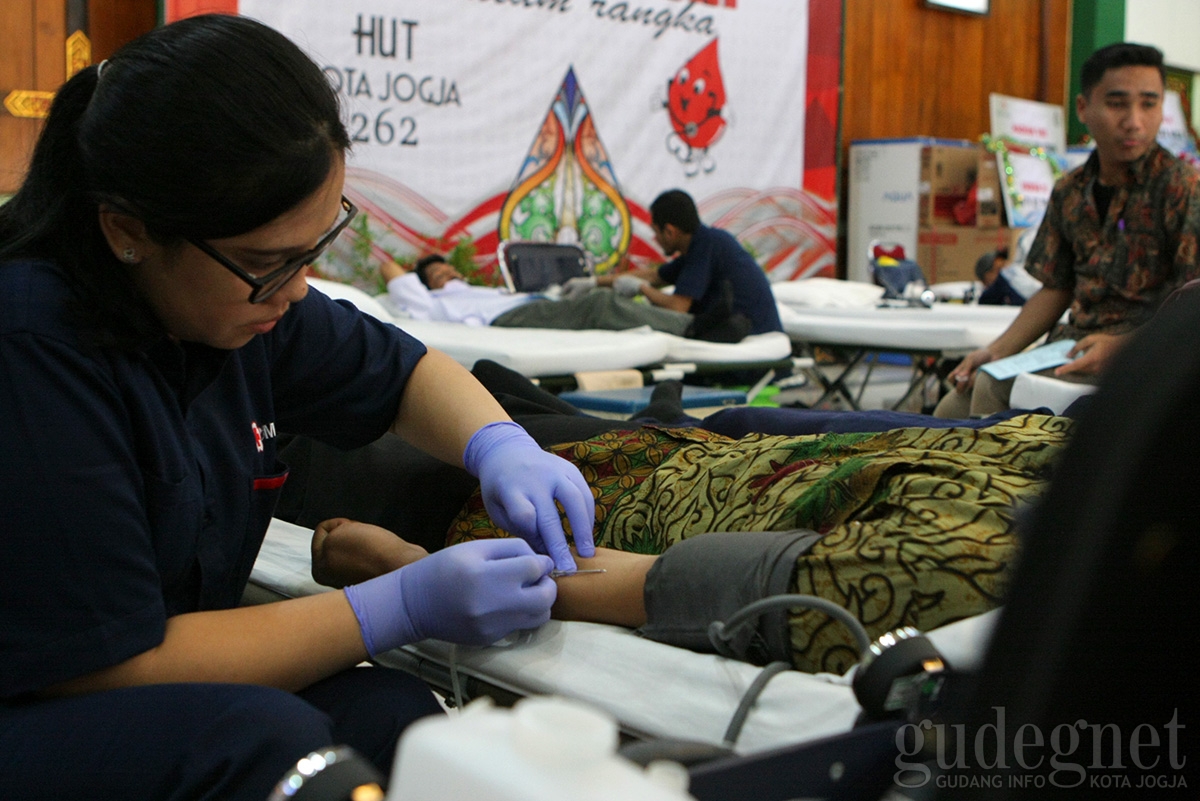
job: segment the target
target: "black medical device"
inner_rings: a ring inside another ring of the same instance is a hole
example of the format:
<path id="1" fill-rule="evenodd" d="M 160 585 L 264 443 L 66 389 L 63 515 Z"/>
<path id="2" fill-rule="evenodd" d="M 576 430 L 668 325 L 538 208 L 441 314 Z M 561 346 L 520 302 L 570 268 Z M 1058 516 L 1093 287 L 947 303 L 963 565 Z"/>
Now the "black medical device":
<path id="1" fill-rule="evenodd" d="M 854 729 L 847 733 L 745 756 L 735 755 L 733 747 L 751 707 L 771 677 L 791 666 L 783 662 L 770 662 L 743 696 L 722 746 L 678 740 L 654 740 L 634 743 L 620 750 L 622 755 L 644 765 L 655 759 L 671 759 L 689 767 L 689 793 L 701 801 L 740 801 L 749 797 L 761 801 L 783 801 L 800 797 L 860 801 L 880 798 L 892 785 L 902 726 L 921 718 L 936 717 L 952 674 L 948 663 L 929 639 L 913 628 L 903 628 L 871 641 L 860 622 L 846 610 L 825 599 L 804 595 L 779 595 L 758 600 L 709 628 L 709 637 L 718 653 L 724 653 L 737 629 L 776 609 L 800 607 L 821 610 L 843 623 L 853 633 L 862 655 L 851 685 L 862 709 Z"/>

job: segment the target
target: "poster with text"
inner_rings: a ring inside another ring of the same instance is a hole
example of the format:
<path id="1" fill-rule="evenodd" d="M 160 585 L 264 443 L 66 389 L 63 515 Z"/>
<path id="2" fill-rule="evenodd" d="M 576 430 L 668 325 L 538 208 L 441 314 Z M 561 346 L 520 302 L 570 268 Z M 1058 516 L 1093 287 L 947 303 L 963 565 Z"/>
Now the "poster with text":
<path id="1" fill-rule="evenodd" d="M 1003 194 L 1009 225 L 1014 228 L 1026 228 L 1039 226 L 1049 203 L 1049 199 L 1058 176 L 1051 158 L 1010 150 L 997 156 L 1001 175 L 1006 185 Z"/>
<path id="2" fill-rule="evenodd" d="M 508 240 L 578 243 L 599 273 L 663 261 L 650 229 L 648 207 L 660 191 L 680 187 L 694 196 L 704 222 L 730 231 L 752 251 L 774 280 L 834 274 L 836 247 L 836 124 L 841 8 L 835 0 L 358 0 L 237 0 L 236 12 L 261 20 L 291 37 L 314 58 L 340 96 L 352 142 L 346 192 L 364 212 L 337 253 L 357 283 L 379 258 L 412 259 L 426 253 L 468 248 L 485 276 L 493 269 L 498 243 Z"/>
<path id="3" fill-rule="evenodd" d="M 1179 91 L 1169 89 L 1165 91 L 1163 102 L 1163 118 L 1157 136 L 1157 141 L 1172 154 L 1191 163 L 1193 166 L 1200 167 L 1200 150 L 1188 123 Z"/>
<path id="4" fill-rule="evenodd" d="M 992 137 L 1001 137 L 1033 147 L 1040 147 L 1057 154 L 1065 153 L 1066 127 L 1063 106 L 991 93 L 989 97 L 991 132 Z"/>

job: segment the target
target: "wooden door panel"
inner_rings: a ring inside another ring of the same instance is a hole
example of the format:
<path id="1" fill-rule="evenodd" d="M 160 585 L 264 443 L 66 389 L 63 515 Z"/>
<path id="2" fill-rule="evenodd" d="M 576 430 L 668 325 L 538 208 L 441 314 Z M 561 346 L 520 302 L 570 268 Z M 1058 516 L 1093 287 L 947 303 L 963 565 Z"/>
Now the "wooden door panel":
<path id="1" fill-rule="evenodd" d="M 66 68 L 62 57 L 62 34 L 66 21 L 62 0 L 8 0 L 0 5 L 0 52 L 6 55 L 0 62 L 0 100 L 9 100 L 12 91 L 53 91 L 61 82 Z M 0 109 L 0 194 L 12 193 L 19 184 L 41 125 L 41 120 L 16 118 L 6 109 Z M 12 96 L 11 101 L 19 110 L 36 108 L 41 99 L 30 95 Z M 54 50 L 61 55 L 56 66 L 44 50 Z M 47 48 L 46 43 L 57 35 L 59 47 Z M 48 11 L 53 7 L 59 11 L 58 18 Z"/>
<path id="2" fill-rule="evenodd" d="M 62 0 L 6 0 L 0 7 L 0 51 L 6 54 L 0 62 L 0 99 L 5 99 L 21 113 L 29 113 L 44 105 L 43 97 L 32 93 L 53 91 L 62 83 L 65 73 L 65 7 Z M 19 184 L 41 124 L 40 118 L 16 117 L 5 108 L 0 110 L 0 194 L 12 193 Z"/>
<path id="3" fill-rule="evenodd" d="M 158 20 L 158 0 L 1 0 L 0 10 L 0 100 L 9 100 L 0 109 L 0 196 L 12 193 L 20 184 L 42 123 L 39 117 L 21 116 L 46 111 L 49 96 L 61 86 L 68 74 L 67 30 L 69 17 L 73 22 L 70 27 L 83 29 L 86 38 L 73 40 L 72 63 L 76 69 L 95 59 L 105 59 L 126 42 L 153 28 Z M 94 31 L 98 37 L 96 48 L 87 37 Z"/>

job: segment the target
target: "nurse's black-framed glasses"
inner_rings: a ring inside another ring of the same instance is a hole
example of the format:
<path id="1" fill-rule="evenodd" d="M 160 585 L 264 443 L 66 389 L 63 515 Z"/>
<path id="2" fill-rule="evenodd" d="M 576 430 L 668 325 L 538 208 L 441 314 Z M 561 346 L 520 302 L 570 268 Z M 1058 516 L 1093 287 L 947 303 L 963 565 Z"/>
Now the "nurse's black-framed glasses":
<path id="1" fill-rule="evenodd" d="M 313 263 L 342 232 L 356 216 L 358 209 L 350 200 L 341 196 L 341 207 L 345 215 L 313 248 L 300 255 L 287 259 L 282 266 L 260 277 L 254 276 L 230 260 L 206 242 L 196 239 L 186 240 L 251 286 L 249 302 L 253 304 L 264 302 L 282 288 L 302 269 Z"/>

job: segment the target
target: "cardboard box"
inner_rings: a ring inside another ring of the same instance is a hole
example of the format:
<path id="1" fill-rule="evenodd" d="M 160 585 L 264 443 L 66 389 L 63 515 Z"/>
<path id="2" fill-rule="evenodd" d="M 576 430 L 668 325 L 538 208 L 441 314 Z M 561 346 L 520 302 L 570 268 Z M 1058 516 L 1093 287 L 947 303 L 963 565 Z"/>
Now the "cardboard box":
<path id="1" fill-rule="evenodd" d="M 957 145 L 936 144 L 921 149 L 919 226 L 956 223 L 955 213 L 956 207 L 967 202 L 970 189 L 974 185 L 979 171 L 981 146 L 965 141 Z"/>
<path id="2" fill-rule="evenodd" d="M 934 202 L 930 192 L 934 186 L 945 187 L 947 175 L 956 171 L 947 169 L 947 161 L 955 161 L 963 153 L 975 154 L 979 146 L 967 140 L 914 137 L 898 139 L 859 140 L 851 143 L 849 150 L 849 169 L 846 278 L 857 281 L 872 281 L 869 253 L 870 244 L 875 241 L 894 242 L 904 247 L 906 258 L 913 258 L 916 253 L 921 201 Z M 938 152 L 929 154 L 929 169 L 938 180 L 922 180 L 923 152 L 931 149 Z M 960 191 L 965 194 L 970 188 L 967 183 Z"/>
<path id="3" fill-rule="evenodd" d="M 990 228 L 969 227 L 950 225 L 937 225 L 921 228 L 918 233 L 917 261 L 930 284 L 966 280 L 975 280 L 975 265 L 980 256 L 1004 246 L 1009 246 L 1014 238 L 1013 230 L 1004 227 Z"/>
<path id="4" fill-rule="evenodd" d="M 871 282 L 869 243 L 876 241 L 896 242 L 902 245 L 909 256 L 915 252 L 918 226 L 918 191 L 921 151 L 927 142 L 921 139 L 853 141 L 850 148 L 846 277 L 851 280 Z"/>

